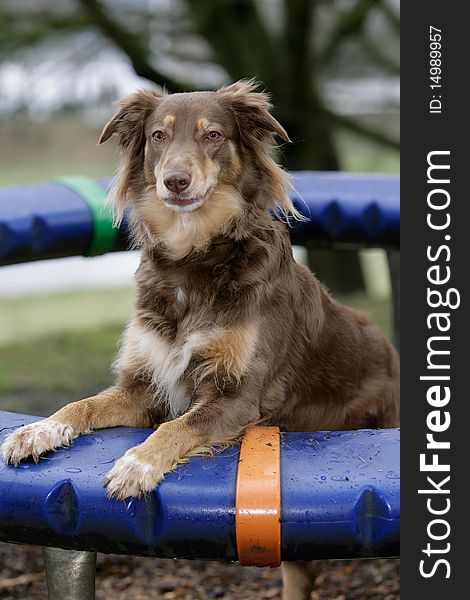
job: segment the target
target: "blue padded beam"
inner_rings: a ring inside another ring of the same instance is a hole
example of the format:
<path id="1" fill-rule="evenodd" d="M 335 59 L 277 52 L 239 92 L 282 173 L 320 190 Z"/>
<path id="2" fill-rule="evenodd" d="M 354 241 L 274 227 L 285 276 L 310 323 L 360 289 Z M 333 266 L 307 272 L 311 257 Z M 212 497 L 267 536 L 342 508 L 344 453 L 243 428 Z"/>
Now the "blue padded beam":
<path id="1" fill-rule="evenodd" d="M 368 174 L 293 172 L 292 176 L 295 189 L 290 192 L 297 208 L 311 220 L 305 223 L 294 222 L 290 232 L 293 243 L 318 242 L 350 243 L 380 246 L 399 246 L 399 177 L 393 176 Z M 0 188 L 0 265 L 41 259 L 84 254 L 88 254 L 93 234 L 93 221 L 91 211 L 85 202 L 78 194 L 59 182 Z M 126 223 L 123 222 L 114 250 L 126 249 Z M 111 179 L 102 179 L 97 182 L 105 188 L 109 186 Z"/>
<path id="2" fill-rule="evenodd" d="M 59 182 L 51 182 L 24 186 L 0 188 L 0 265 L 43 259 L 88 254 L 93 238 L 93 215 L 88 205 L 76 192 Z M 114 250 L 124 250 L 127 246 L 125 222 L 118 233 Z M 110 180 L 96 180 L 105 189 Z"/>
<path id="3" fill-rule="evenodd" d="M 162 557 L 237 560 L 235 529 L 235 493 L 239 446 L 232 446 L 213 457 L 195 457 L 168 475 L 147 499 L 119 501 L 107 499 L 103 485 L 104 475 L 127 449 L 143 441 L 152 430 L 121 427 L 99 431 L 79 437 L 70 448 L 47 454 L 37 465 L 31 460 L 24 462 L 17 468 L 0 463 L 0 540 L 5 541 L 120 554 L 152 555 Z M 283 433 L 281 444 L 281 523 L 283 560 L 386 556 L 399 555 L 399 433 L 397 429 L 337 432 Z M 0 411 L 0 442 L 18 426 L 35 421 L 39 418 Z"/>
<path id="4" fill-rule="evenodd" d="M 294 243 L 313 242 L 317 241 L 398 247 L 400 235 L 400 200 L 399 177 L 390 175 L 336 172 L 318 172 L 300 171 L 291 173 L 294 189 L 290 194 L 296 207 L 311 220 L 306 223 L 295 223 L 291 238 Z"/>

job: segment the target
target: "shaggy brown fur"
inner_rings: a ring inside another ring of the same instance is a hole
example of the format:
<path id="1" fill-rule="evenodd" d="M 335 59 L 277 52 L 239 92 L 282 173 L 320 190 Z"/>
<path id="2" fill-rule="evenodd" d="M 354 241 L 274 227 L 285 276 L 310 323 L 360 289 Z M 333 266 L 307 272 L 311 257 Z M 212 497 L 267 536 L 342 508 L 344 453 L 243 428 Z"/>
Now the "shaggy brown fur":
<path id="1" fill-rule="evenodd" d="M 124 156 L 110 199 L 118 222 L 125 208 L 131 207 L 130 222 L 135 242 L 143 252 L 136 278 L 138 292 L 135 313 L 126 330 L 116 364 L 117 384 L 93 398 L 70 404 L 44 422 L 36 438 L 33 424 L 12 434 L 3 448 L 5 459 L 16 464 L 22 459 L 58 446 L 91 429 L 122 425 L 159 427 L 146 441 L 119 459 L 107 476 L 108 495 L 120 498 L 148 493 L 176 465 L 198 449 L 237 440 L 248 425 L 256 423 L 275 424 L 287 431 L 388 427 L 398 424 L 398 357 L 390 344 L 368 318 L 335 302 L 307 268 L 294 262 L 286 224 L 272 219 L 269 209 L 298 217 L 286 193 L 287 176 L 270 157 L 274 134 L 288 141 L 287 133 L 271 115 L 268 99 L 252 82 L 242 81 L 217 91 L 167 95 L 159 91 L 140 91 L 121 101 L 119 111 L 102 132 L 101 143 L 116 133 Z M 286 571 L 289 599 L 304 598 L 308 568 L 300 578 L 298 565 Z"/>

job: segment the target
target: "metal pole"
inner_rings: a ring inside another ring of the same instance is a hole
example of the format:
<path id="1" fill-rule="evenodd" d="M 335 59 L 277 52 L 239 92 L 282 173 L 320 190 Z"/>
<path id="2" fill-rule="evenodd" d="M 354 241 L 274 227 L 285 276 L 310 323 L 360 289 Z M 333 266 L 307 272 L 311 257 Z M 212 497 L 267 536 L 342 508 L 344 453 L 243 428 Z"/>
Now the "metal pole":
<path id="1" fill-rule="evenodd" d="M 67 550 L 57 548 L 43 547 L 43 553 L 47 582 L 49 600 L 95 600 L 95 592 L 96 552 Z"/>

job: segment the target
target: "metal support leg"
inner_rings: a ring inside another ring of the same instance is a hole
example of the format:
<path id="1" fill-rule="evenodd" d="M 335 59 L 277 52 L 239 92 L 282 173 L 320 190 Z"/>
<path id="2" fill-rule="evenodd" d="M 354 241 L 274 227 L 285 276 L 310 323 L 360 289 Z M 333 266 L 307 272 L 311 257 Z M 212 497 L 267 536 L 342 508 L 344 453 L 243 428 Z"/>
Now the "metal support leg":
<path id="1" fill-rule="evenodd" d="M 43 553 L 47 582 L 49 600 L 95 600 L 95 586 L 96 552 L 67 550 L 57 548 L 43 547 Z"/>
<path id="2" fill-rule="evenodd" d="M 394 342 L 398 351 L 400 350 L 400 255 L 399 250 L 389 250 L 387 254 L 389 266 L 392 291 L 392 304 L 393 302 L 392 310 Z"/>

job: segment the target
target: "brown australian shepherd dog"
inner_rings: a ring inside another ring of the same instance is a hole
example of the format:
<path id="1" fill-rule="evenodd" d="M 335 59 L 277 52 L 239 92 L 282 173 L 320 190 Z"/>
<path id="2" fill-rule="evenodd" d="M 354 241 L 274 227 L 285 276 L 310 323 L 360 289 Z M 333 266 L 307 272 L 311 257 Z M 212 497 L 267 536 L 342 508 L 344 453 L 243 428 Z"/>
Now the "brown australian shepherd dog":
<path id="1" fill-rule="evenodd" d="M 121 101 L 119 111 L 105 127 L 100 143 L 117 134 L 124 158 L 109 198 L 118 223 L 126 207 L 131 207 L 130 226 L 136 244 L 143 252 L 136 275 L 137 297 L 135 312 L 125 331 L 115 364 L 116 384 L 93 397 L 71 403 L 47 419 L 18 429 L 6 439 L 2 449 L 5 460 L 17 466 L 21 460 L 68 444 L 79 435 L 95 429 L 117 426 L 157 427 L 156 431 L 118 460 L 106 477 L 108 495 L 120 499 L 147 494 L 186 457 L 203 449 L 237 440 L 251 423 L 274 424 L 287 431 L 389 427 L 398 425 L 398 361 L 395 351 L 376 326 L 363 315 L 336 303 L 308 269 L 294 261 L 286 224 L 273 218 L 270 209 L 289 217 L 300 218 L 287 195 L 288 176 L 271 158 L 274 135 L 289 142 L 287 133 L 271 114 L 269 100 L 252 81 L 241 81 L 213 92 L 169 94 L 154 90 L 141 90 Z M 284 564 L 285 599 L 309 598 L 310 567 L 301 563 Z"/>

